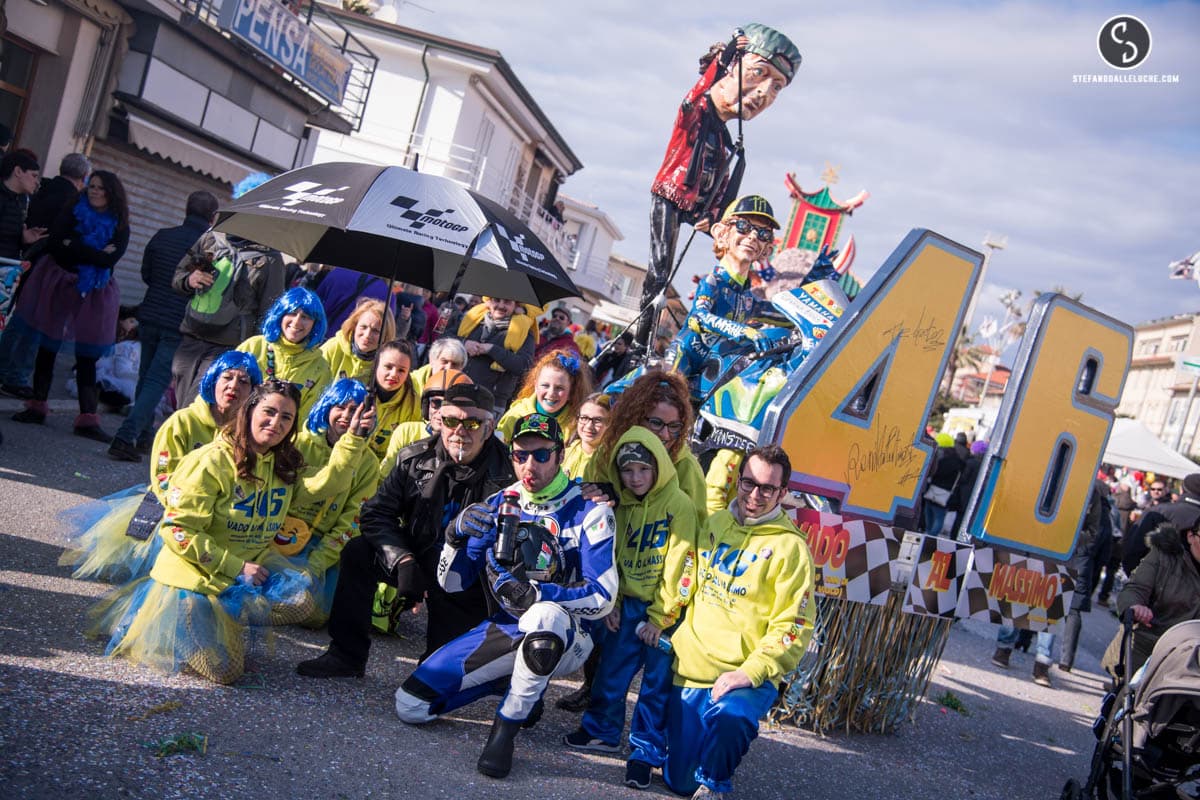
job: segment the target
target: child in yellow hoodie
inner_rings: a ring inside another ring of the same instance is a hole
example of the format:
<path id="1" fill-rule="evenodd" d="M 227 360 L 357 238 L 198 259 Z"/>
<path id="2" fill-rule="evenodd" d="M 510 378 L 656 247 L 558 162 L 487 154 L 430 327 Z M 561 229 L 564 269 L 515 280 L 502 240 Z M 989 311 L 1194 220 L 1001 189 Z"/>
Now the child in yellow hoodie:
<path id="1" fill-rule="evenodd" d="M 276 378 L 293 383 L 300 390 L 299 419 L 305 419 L 307 414 L 333 377 L 329 365 L 318 346 L 323 342 L 326 330 L 326 318 L 322 304 L 316 294 L 304 288 L 296 287 L 285 292 L 271 305 L 263 319 L 261 335 L 252 337 L 238 345 L 237 350 L 253 354 L 265 379 Z"/>
<path id="2" fill-rule="evenodd" d="M 566 745 L 576 749 L 618 753 L 625 720 L 625 697 L 634 676 L 643 668 L 642 680 L 629 734 L 631 754 L 627 764 L 626 783 L 637 788 L 648 788 L 653 768 L 661 767 L 666 759 L 666 711 L 672 683 L 671 654 L 663 649 L 647 647 L 638 637 L 637 629 L 648 622 L 664 628 L 664 619 L 651 613 L 652 602 L 662 591 L 663 571 L 670 551 L 683 552 L 693 549 L 698 521 L 695 505 L 678 486 L 674 465 L 659 437 L 642 426 L 632 426 L 618 441 L 612 467 L 620 480 L 619 503 L 616 509 L 615 559 L 620 579 L 618 605 L 605 621 L 607 630 L 591 691 L 591 702 L 579 729 L 563 738 Z"/>
<path id="3" fill-rule="evenodd" d="M 674 683 L 668 705 L 668 754 L 662 777 L 671 791 L 699 798 L 731 793 L 734 770 L 757 735 L 758 723 L 778 697 L 778 682 L 798 664 L 811 636 L 815 620 L 814 571 L 807 544 L 780 504 L 792 473 L 789 459 L 780 447 L 772 446 L 751 449 L 741 467 L 736 498 L 727 509 L 707 517 L 693 552 L 670 553 L 663 588 L 647 615 L 670 624 L 680 602 L 688 605 L 686 616 L 671 638 L 675 656 Z M 649 644 L 657 644 L 660 627 L 652 622 L 642 629 L 641 638 Z"/>

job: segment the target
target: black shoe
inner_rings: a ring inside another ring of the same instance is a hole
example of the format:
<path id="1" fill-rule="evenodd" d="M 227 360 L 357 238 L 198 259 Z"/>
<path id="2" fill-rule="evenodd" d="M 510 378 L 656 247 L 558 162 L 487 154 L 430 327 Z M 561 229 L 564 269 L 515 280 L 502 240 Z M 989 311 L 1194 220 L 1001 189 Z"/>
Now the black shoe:
<path id="1" fill-rule="evenodd" d="M 107 452 L 109 457 L 115 460 L 137 463 L 141 462 L 142 458 L 135 445 L 115 437 L 114 437 Z"/>
<path id="2" fill-rule="evenodd" d="M 35 424 L 44 424 L 46 417 L 44 413 L 27 407 L 24 411 L 18 412 L 11 417 L 12 420 L 20 423 Z"/>
<path id="3" fill-rule="evenodd" d="M 555 703 L 556 707 L 562 710 L 578 713 L 585 711 L 589 708 L 591 697 L 591 688 L 586 683 L 582 686 L 561 698 Z"/>
<path id="4" fill-rule="evenodd" d="M 637 789 L 648 789 L 651 783 L 652 768 L 650 764 L 637 760 L 630 760 L 627 764 L 625 779 L 625 784 Z"/>
<path id="5" fill-rule="evenodd" d="M 73 428 L 75 435 L 105 444 L 109 444 L 113 441 L 113 437 L 105 432 L 98 426 L 77 426 Z"/>
<path id="6" fill-rule="evenodd" d="M 522 723 L 506 720 L 498 715 L 495 719 L 486 745 L 477 763 L 477 768 L 480 773 L 493 778 L 504 778 L 510 773 L 516 737 Z"/>
<path id="7" fill-rule="evenodd" d="M 307 677 L 320 678 L 353 677 L 362 678 L 365 674 L 365 665 L 356 665 L 341 656 L 331 648 L 317 658 L 300 662 L 296 668 L 297 674 Z"/>
<path id="8" fill-rule="evenodd" d="M 146 455 L 151 454 L 153 444 L 151 436 L 144 438 L 139 438 L 135 446 L 136 451 L 141 454 Z"/>
<path id="9" fill-rule="evenodd" d="M 24 400 L 32 399 L 33 395 L 33 389 L 29 386 L 21 386 L 10 384 L 2 384 L 0 387 L 0 394 L 19 399 Z"/>

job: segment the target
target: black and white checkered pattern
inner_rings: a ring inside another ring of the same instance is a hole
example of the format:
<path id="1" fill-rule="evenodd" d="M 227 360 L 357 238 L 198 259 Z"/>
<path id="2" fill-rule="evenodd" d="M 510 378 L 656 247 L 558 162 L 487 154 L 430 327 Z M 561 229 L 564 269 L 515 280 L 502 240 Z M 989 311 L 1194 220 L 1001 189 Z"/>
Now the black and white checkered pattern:
<path id="1" fill-rule="evenodd" d="M 856 602 L 880 605 L 886 604 L 892 585 L 892 564 L 899 556 L 899 540 L 893 528 L 863 520 L 853 520 L 843 522 L 843 529 L 849 533 L 849 547 L 843 568 L 845 580 L 845 599 Z"/>
<path id="2" fill-rule="evenodd" d="M 1038 631 L 1052 628 L 1064 619 L 1074 591 L 1074 582 L 1065 567 L 1055 562 L 990 547 L 976 547 L 959 602 L 957 616 Z M 1030 605 L 997 596 L 1005 591 L 1003 586 L 992 587 L 993 580 L 1007 584 L 1004 573 L 1013 576 L 1012 570 L 1026 570 L 1034 576 L 1056 576 L 1057 590 L 1048 606 Z"/>
<path id="3" fill-rule="evenodd" d="M 907 613 L 949 618 L 955 617 L 964 581 L 970 567 L 972 555 L 972 546 L 941 537 L 922 535 L 922 541 L 911 579 L 907 587 L 902 610 Z M 948 562 L 941 558 L 935 561 L 934 554 L 938 552 L 948 554 Z M 938 563 L 945 563 L 944 575 L 942 569 Z"/>

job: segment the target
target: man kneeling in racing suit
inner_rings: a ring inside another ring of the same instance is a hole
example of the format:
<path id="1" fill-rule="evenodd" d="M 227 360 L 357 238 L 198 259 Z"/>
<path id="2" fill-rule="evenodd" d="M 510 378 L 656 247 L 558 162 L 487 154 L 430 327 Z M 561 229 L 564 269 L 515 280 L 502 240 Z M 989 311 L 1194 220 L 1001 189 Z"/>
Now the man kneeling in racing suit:
<path id="1" fill-rule="evenodd" d="M 563 444 L 558 424 L 546 415 L 530 414 L 516 423 L 510 453 L 518 482 L 507 491 L 519 491 L 522 548 L 514 564 L 502 563 L 496 558 L 497 518 L 502 493 L 466 508 L 448 527 L 438 570 L 438 582 L 448 592 L 461 591 L 483 579 L 494 612 L 487 620 L 432 653 L 396 691 L 396 711 L 402 721 L 417 725 L 490 694 L 503 694 L 488 741 L 476 766 L 482 774 L 503 779 L 511 769 L 515 735 L 521 727 L 531 727 L 541 715 L 542 698 L 551 677 L 569 674 L 582 666 L 592 648 L 592 631 L 612 608 L 619 581 L 613 558 L 614 515 L 610 508 L 584 499 L 578 484 L 570 481 L 561 469 Z"/>

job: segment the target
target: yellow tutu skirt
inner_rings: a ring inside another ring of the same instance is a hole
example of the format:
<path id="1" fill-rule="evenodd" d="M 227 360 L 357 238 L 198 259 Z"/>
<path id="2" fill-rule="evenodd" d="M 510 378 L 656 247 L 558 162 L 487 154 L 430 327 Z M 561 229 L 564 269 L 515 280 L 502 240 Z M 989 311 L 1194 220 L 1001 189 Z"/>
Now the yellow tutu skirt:
<path id="1" fill-rule="evenodd" d="M 169 673 L 186 669 L 216 683 L 231 684 L 243 675 L 247 651 L 265 645 L 269 626 L 298 623 L 310 617 L 315 609 L 309 576 L 287 567 L 269 556 L 263 563 L 271 572 L 267 582 L 257 587 L 240 580 L 216 597 L 165 585 L 145 576 L 113 592 L 91 610 L 92 624 L 88 631 L 89 636 L 108 639 L 105 655 L 120 657 Z"/>
<path id="2" fill-rule="evenodd" d="M 59 561 L 60 565 L 74 567 L 73 577 L 85 580 L 96 580 L 119 584 L 147 576 L 163 543 L 156 533 L 144 541 L 127 535 L 126 531 L 148 488 L 143 484 L 68 510 L 59 515 L 60 526 L 68 542 L 68 548 Z"/>

